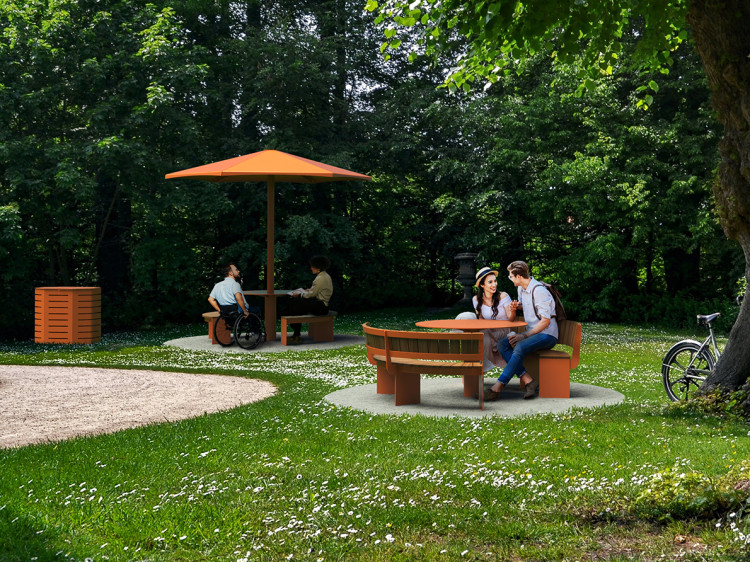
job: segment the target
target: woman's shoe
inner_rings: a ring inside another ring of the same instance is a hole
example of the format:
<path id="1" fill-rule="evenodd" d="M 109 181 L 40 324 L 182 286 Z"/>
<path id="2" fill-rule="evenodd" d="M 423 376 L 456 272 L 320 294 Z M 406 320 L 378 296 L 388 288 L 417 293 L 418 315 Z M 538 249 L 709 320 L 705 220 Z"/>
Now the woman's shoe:
<path id="1" fill-rule="evenodd" d="M 289 344 L 296 345 L 301 344 L 301 336 L 297 335 L 296 335 L 289 338 L 287 343 Z"/>
<path id="2" fill-rule="evenodd" d="M 494 401 L 498 399 L 501 393 L 501 391 L 494 391 L 490 388 L 489 390 L 485 390 L 484 397 L 484 401 L 486 402 L 490 401 Z"/>
<path id="3" fill-rule="evenodd" d="M 486 393 L 491 390 L 492 384 L 490 384 L 484 386 L 484 394 L 488 394 Z M 479 399 L 479 394 L 477 391 L 473 396 L 474 399 L 477 400 Z"/>

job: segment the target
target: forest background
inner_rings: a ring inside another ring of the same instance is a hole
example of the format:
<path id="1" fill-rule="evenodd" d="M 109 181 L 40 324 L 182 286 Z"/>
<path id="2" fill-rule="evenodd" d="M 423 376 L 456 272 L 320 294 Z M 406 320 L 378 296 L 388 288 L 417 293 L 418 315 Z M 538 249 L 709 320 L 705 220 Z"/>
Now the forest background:
<path id="1" fill-rule="evenodd" d="M 552 66 L 545 54 L 516 65 L 513 73 L 482 90 L 466 92 L 440 88 L 449 68 L 392 50 L 381 53 L 384 31 L 358 0 L 201 1 L 29 0 L 0 3 L 0 290 L 6 295 L 0 319 L 0 336 L 29 337 L 33 330 L 33 287 L 63 285 L 102 286 L 104 326 L 110 330 L 197 320 L 222 264 L 233 259 L 243 273 L 245 289 L 264 287 L 266 191 L 258 184 L 163 180 L 166 173 L 271 147 L 373 176 L 368 183 L 278 184 L 276 207 L 276 287 L 310 286 L 308 257 L 320 253 L 330 256 L 336 289 L 332 307 L 341 312 L 395 306 L 447 306 L 460 297 L 455 254 L 476 251 L 478 266 L 503 267 L 515 258 L 528 260 L 536 277 L 559 285 L 570 313 L 579 320 L 685 326 L 694 323 L 695 314 L 722 311 L 726 330 L 737 316 L 733 301 L 745 272 L 740 246 L 725 238 L 715 214 L 711 189 L 718 161 L 717 142 L 722 130 L 713 117 L 701 61 L 691 49 L 679 49 L 669 74 L 647 75 L 634 71 L 625 52 L 611 76 L 583 90 L 574 67 Z M 644 111 L 642 85 L 656 90 Z M 634 48 L 640 23 L 634 20 L 631 36 Z"/>

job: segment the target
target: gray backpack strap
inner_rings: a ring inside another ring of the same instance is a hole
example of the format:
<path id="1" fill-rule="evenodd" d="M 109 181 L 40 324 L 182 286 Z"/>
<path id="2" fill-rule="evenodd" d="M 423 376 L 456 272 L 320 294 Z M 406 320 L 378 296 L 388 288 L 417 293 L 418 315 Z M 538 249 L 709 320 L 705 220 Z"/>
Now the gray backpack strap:
<path id="1" fill-rule="evenodd" d="M 537 312 L 535 303 L 534 294 L 535 290 L 541 285 L 537 285 L 533 287 L 532 292 L 532 305 L 533 311 L 537 319 L 537 320 L 541 320 L 541 318 Z"/>

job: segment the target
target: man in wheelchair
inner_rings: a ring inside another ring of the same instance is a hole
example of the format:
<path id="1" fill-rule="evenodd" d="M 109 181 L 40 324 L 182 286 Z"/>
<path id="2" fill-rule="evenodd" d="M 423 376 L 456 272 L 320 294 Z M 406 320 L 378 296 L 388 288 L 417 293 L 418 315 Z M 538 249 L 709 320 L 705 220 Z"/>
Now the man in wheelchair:
<path id="1" fill-rule="evenodd" d="M 226 278 L 214 286 L 207 300 L 215 310 L 223 314 L 222 306 L 227 314 L 236 313 L 241 313 L 245 316 L 248 316 L 247 304 L 239 280 L 241 279 L 240 272 L 234 263 L 231 263 L 222 270 Z"/>
<path id="2" fill-rule="evenodd" d="M 223 346 L 230 346 L 233 340 L 246 350 L 256 347 L 265 337 L 260 320 L 256 315 L 250 312 L 239 282 L 240 278 L 240 272 L 235 264 L 231 263 L 223 269 L 225 279 L 214 286 L 208 298 L 209 302 L 214 309 L 220 313 L 220 317 L 216 319 L 214 326 L 214 334 L 218 342 Z"/>

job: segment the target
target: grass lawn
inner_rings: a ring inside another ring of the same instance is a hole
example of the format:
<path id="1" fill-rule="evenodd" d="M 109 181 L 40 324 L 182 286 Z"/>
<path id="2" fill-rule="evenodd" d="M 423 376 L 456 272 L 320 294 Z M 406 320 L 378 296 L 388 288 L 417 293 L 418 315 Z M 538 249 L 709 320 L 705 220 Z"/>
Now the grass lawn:
<path id="1" fill-rule="evenodd" d="M 21 343 L 0 346 L 0 363 L 91 366 L 213 373 L 265 379 L 279 386 L 279 394 L 262 402 L 176 423 L 154 425 L 101 436 L 0 451 L 0 560 L 457 560 L 574 560 L 741 559 L 749 555 L 744 536 L 750 529 L 741 512 L 704 520 L 647 520 L 631 512 L 632 501 L 657 472 L 673 467 L 717 478 L 750 455 L 750 426 L 706 416 L 693 417 L 667 410 L 667 399 L 661 384 L 660 358 L 673 342 L 690 335 L 612 325 L 584 324 L 581 364 L 572 374 L 573 381 L 613 388 L 627 396 L 621 405 L 516 419 L 434 419 L 417 416 L 378 416 L 330 405 L 323 397 L 338 388 L 374 382 L 375 373 L 362 346 L 326 351 L 291 351 L 281 354 L 233 355 L 159 347 L 165 339 L 205 333 L 204 322 L 190 327 L 149 333 L 105 335 L 103 343 L 87 346 L 56 346 Z M 378 327 L 407 328 L 429 315 L 416 309 L 338 317 L 337 332 L 360 333 L 362 321 Z"/>

